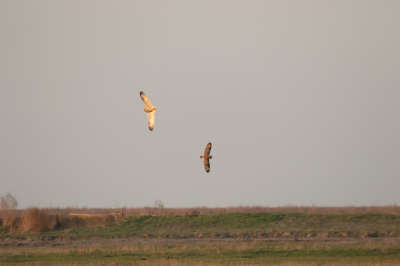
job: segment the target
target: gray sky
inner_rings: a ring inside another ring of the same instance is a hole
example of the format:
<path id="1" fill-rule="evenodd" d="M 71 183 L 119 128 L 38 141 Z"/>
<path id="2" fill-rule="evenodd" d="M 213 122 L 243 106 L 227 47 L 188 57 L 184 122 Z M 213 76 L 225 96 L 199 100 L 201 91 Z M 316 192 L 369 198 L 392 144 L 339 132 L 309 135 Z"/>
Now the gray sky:
<path id="1" fill-rule="evenodd" d="M 157 198 L 168 207 L 254 205 L 280 206 L 289 204 L 330 206 L 386 204 L 399 204 L 400 170 L 400 1 L 230 1 L 4 1 L 0 2 L 0 195 L 10 192 L 20 201 L 20 207 L 35 206 L 46 207 L 51 206 L 107 207 L 113 199 L 121 206 L 135 207 L 152 205 Z M 157 109 L 154 132 L 149 131 L 139 91 L 144 91 Z M 199 157 L 208 142 L 213 142 L 211 172 L 207 174 Z"/>

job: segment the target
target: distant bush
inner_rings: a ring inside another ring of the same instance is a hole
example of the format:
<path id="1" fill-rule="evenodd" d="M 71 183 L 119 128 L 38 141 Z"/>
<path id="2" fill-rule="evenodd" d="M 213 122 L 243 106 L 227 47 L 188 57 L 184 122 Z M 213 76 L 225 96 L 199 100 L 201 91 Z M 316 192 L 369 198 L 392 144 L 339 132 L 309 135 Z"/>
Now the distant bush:
<path id="1" fill-rule="evenodd" d="M 167 208 L 165 208 L 163 202 L 160 200 L 156 200 L 154 203 L 153 207 L 145 207 L 146 210 L 148 215 L 154 216 L 165 217 L 173 213 L 169 213 Z"/>
<path id="2" fill-rule="evenodd" d="M 25 215 L 23 218 L 22 227 L 23 231 L 28 232 L 44 232 L 49 231 L 49 227 L 48 225 L 49 221 L 48 217 L 45 212 L 45 211 L 38 208 L 32 207 L 31 207 L 26 210 Z"/>
<path id="3" fill-rule="evenodd" d="M 185 213 L 185 217 L 198 217 L 196 216 L 200 215 L 200 211 L 199 211 L 196 209 L 191 212 L 187 212 Z"/>
<path id="4" fill-rule="evenodd" d="M 13 222 L 16 220 L 17 215 L 16 211 L 18 206 L 18 202 L 14 196 L 12 196 L 9 192 L 5 195 L 7 196 L 2 196 L 0 199 L 0 213 L 3 226 L 10 226 L 12 230 L 13 226 Z"/>
<path id="5" fill-rule="evenodd" d="M 67 229 L 74 229 L 79 228 L 85 226 L 87 226 L 87 221 L 85 218 L 81 217 L 74 216 L 72 217 L 65 217 L 59 218 L 59 228 L 60 230 Z"/>
<path id="6" fill-rule="evenodd" d="M 90 227 L 98 225 L 109 226 L 115 221 L 119 221 L 124 218 L 123 217 L 119 215 L 113 215 L 107 214 L 109 215 L 95 216 L 88 217 L 86 216 L 71 216 L 59 217 L 58 220 L 58 229 L 62 230 L 69 229 L 75 229 L 83 227 Z"/>

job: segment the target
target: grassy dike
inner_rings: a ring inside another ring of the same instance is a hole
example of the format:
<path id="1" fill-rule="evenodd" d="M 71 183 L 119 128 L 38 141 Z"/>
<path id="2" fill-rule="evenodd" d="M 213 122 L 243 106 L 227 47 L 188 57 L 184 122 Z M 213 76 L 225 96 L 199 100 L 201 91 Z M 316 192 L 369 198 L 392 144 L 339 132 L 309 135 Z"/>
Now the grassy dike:
<path id="1" fill-rule="evenodd" d="M 246 237 L 250 238 L 293 237 L 400 237 L 400 216 L 396 215 L 367 214 L 359 215 L 322 215 L 290 213 L 226 213 L 217 215 L 201 215 L 194 217 L 177 216 L 163 217 L 144 216 L 138 217 L 131 216 L 109 223 L 101 223 L 72 229 L 56 230 L 40 233 L 11 233 L 0 232 L 0 239 L 11 238 L 42 237 L 50 237 L 54 238 L 67 237 L 73 239 L 89 239 L 94 237 L 107 238 L 127 238 L 131 237 L 146 238 L 223 238 Z"/>

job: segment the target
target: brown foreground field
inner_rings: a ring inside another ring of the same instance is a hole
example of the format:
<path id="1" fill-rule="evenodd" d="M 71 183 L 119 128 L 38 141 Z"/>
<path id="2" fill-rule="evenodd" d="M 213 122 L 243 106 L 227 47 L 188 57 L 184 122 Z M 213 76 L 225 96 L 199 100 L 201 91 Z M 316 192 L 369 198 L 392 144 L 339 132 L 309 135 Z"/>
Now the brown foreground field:
<path id="1" fill-rule="evenodd" d="M 327 243 L 334 244 L 345 244 L 349 245 L 356 244 L 367 244 L 371 245 L 380 244 L 385 244 L 394 246 L 399 245 L 400 247 L 400 238 L 392 238 L 388 237 L 384 238 L 349 238 L 333 237 L 321 238 L 317 237 L 311 238 L 297 238 L 295 239 L 278 237 L 280 238 L 211 238 L 209 239 L 199 238 L 139 238 L 135 237 L 131 238 L 102 238 L 82 239 L 76 240 L 68 238 L 29 238 L 7 239 L 3 241 L 0 241 L 0 248 L 8 248 L 39 247 L 72 247 L 109 246 L 144 245 L 157 245 L 192 244 L 217 244 L 222 243 L 226 244 L 233 243 L 261 243 L 280 244 L 285 243 L 290 245 L 291 243 L 302 244 L 323 244 Z"/>
<path id="2" fill-rule="evenodd" d="M 207 240 L 197 239 L 185 239 L 179 240 L 175 239 L 123 240 L 119 239 L 80 241 L 69 241 L 63 245 L 56 241 L 42 241 L 38 247 L 34 241 L 27 240 L 28 243 L 14 242 L 6 247 L 0 248 L 0 265 L 150 265 L 259 265 L 355 265 L 368 265 L 373 266 L 400 265 L 400 239 L 389 239 L 311 239 L 294 241 L 286 239 L 262 240 L 236 239 L 232 240 L 222 239 Z"/>

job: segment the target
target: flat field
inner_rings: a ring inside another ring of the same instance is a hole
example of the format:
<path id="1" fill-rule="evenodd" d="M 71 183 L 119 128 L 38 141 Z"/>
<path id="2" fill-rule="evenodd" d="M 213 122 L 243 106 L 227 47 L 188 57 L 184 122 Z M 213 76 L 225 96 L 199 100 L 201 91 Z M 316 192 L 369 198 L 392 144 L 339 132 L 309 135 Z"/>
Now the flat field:
<path id="1" fill-rule="evenodd" d="M 114 265 L 400 265 L 400 247 L 399 242 L 385 243 L 334 243 L 330 242 L 322 243 L 313 243 L 289 242 L 277 243 L 253 241 L 249 242 L 241 241 L 229 242 L 186 244 L 152 244 L 120 245 L 63 246 L 4 248 L 0 249 L 0 265 Z"/>

